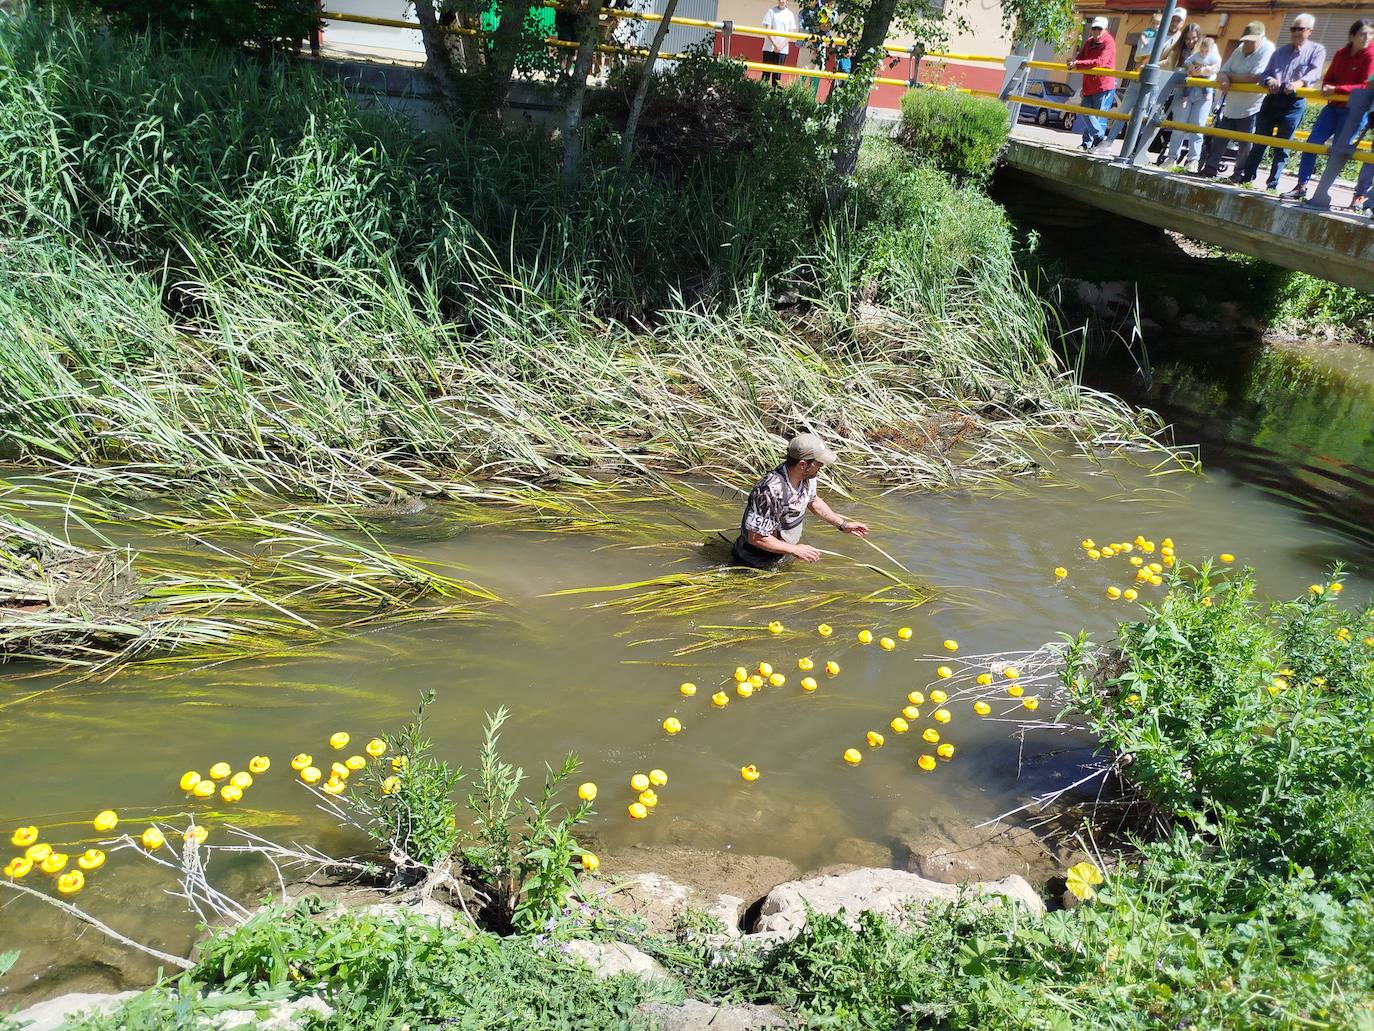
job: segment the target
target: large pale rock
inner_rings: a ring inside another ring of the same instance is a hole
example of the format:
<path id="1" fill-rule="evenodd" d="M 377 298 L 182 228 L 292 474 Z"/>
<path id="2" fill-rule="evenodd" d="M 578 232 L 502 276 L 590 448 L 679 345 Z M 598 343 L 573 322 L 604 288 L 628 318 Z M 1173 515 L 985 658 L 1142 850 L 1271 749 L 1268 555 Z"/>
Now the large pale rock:
<path id="1" fill-rule="evenodd" d="M 666 972 L 655 960 L 637 948 L 622 942 L 601 942 L 578 940 L 570 943 L 567 947 L 568 954 L 584 962 L 598 978 L 606 978 L 625 973 L 647 979 L 667 979 Z"/>
<path id="2" fill-rule="evenodd" d="M 297 999 L 281 1001 L 259 1009 L 244 1009 L 226 1010 L 216 1016 L 213 1026 L 219 1031 L 228 1031 L 235 1028 L 250 1027 L 257 1031 L 295 1031 L 314 1017 L 327 1018 L 334 1013 L 333 1008 L 320 998 L 313 996 L 304 996 Z"/>
<path id="3" fill-rule="evenodd" d="M 814 877 L 779 885 L 765 898 L 755 930 L 771 936 L 795 936 L 805 926 L 807 905 L 820 914 L 833 915 L 843 910 L 851 922 L 861 912 L 869 911 L 900 919 L 908 906 L 955 899 L 961 891 L 959 887 L 930 880 L 913 873 L 888 869 L 861 869 L 838 875 Z M 1001 896 L 1021 904 L 1034 913 L 1044 913 L 1044 902 L 1021 876 L 1013 875 L 995 881 L 970 883 L 963 890 L 981 894 Z"/>
<path id="4" fill-rule="evenodd" d="M 79 1014 L 100 1015 L 112 1013 L 125 1002 L 139 993 L 131 991 L 116 993 L 70 993 L 35 1004 L 13 1015 L 16 1025 L 28 1031 L 56 1031 Z"/>
<path id="5" fill-rule="evenodd" d="M 1055 856 L 1036 834 L 1028 829 L 1008 826 L 992 830 L 979 830 L 956 818 L 945 819 L 935 818 L 906 842 L 906 869 L 932 880 L 955 884 L 975 880 L 986 880 L 1013 874 L 1024 876 L 1035 883 L 1042 883 L 1061 869 Z"/>
<path id="6" fill-rule="evenodd" d="M 775 1007 L 745 1004 L 717 1006 L 690 999 L 679 1006 L 662 1003 L 647 1003 L 638 1010 L 651 1019 L 657 1031 L 756 1031 L 760 1029 L 782 1028 L 789 1026 L 789 1020 L 785 1012 Z"/>
<path id="7" fill-rule="evenodd" d="M 394 923 L 403 923 L 409 917 L 417 918 L 445 930 L 453 930 L 469 938 L 476 930 L 466 916 L 454 908 L 432 898 L 403 903 L 385 902 L 359 907 L 359 912 L 369 914 Z"/>

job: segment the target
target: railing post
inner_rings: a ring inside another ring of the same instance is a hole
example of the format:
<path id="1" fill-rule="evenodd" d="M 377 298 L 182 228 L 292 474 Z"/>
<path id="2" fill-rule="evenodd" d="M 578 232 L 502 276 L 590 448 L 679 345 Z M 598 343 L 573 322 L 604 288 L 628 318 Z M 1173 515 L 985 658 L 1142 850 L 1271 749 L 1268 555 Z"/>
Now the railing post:
<path id="1" fill-rule="evenodd" d="M 911 64 L 910 76 L 907 84 L 909 89 L 915 89 L 919 84 L 919 65 L 923 55 L 924 47 L 918 44 L 913 44 L 909 49 Z"/>
<path id="2" fill-rule="evenodd" d="M 1156 95 L 1158 83 L 1162 76 L 1159 61 L 1162 54 L 1164 41 L 1176 8 L 1176 0 L 1166 0 L 1161 22 L 1153 40 L 1149 59 L 1146 65 L 1139 69 L 1139 89 L 1135 104 L 1130 115 L 1118 160 L 1130 164 L 1137 147 L 1143 114 L 1150 111 Z"/>
<path id="3" fill-rule="evenodd" d="M 999 94 L 999 99 L 1008 104 L 1011 127 L 1018 125 L 1020 103 L 1006 101 L 1009 94 L 1021 92 L 1018 83 L 1031 55 L 1013 51 L 1004 59 L 1004 79 Z M 1018 51 L 1024 48 L 1016 47 Z"/>
<path id="4" fill-rule="evenodd" d="M 1356 149 L 1359 139 L 1351 139 L 1352 133 L 1348 132 L 1348 128 L 1353 128 L 1374 103 L 1374 89 L 1357 89 L 1348 94 L 1345 116 L 1329 147 L 1325 167 L 1313 196 L 1304 202 L 1303 206 L 1327 211 L 1331 205 L 1330 188 Z"/>
<path id="5" fill-rule="evenodd" d="M 731 51 L 731 44 L 733 32 L 733 20 L 725 20 L 722 24 L 722 56 L 729 58 Z"/>
<path id="6" fill-rule="evenodd" d="M 1142 109 L 1136 144 L 1133 152 L 1129 152 L 1124 143 L 1119 161 L 1137 166 L 1146 166 L 1149 161 L 1149 148 L 1160 130 L 1160 123 L 1170 96 L 1183 96 L 1187 88 L 1186 82 L 1187 76 L 1183 68 L 1168 72 L 1163 84 L 1154 95 L 1151 107 L 1148 111 Z M 1157 70 L 1162 77 L 1167 70 Z"/>

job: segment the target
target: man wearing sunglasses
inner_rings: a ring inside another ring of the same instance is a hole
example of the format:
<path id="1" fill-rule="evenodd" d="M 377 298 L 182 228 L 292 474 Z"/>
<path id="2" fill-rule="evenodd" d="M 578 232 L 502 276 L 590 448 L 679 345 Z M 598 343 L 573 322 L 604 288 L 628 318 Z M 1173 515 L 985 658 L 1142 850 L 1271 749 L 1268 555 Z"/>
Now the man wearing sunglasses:
<path id="1" fill-rule="evenodd" d="M 868 534 L 867 525 L 838 515 L 818 496 L 815 478 L 822 469 L 836 460 L 836 454 L 814 433 L 800 433 L 788 443 L 785 462 L 765 475 L 750 492 L 741 523 L 740 534 L 733 547 L 733 558 L 737 562 L 757 568 L 771 568 L 786 555 L 808 563 L 822 558 L 819 549 L 801 543 L 802 525 L 807 509 L 843 532 L 862 537 Z"/>
<path id="2" fill-rule="evenodd" d="M 1302 13 L 1295 16 L 1290 27 L 1290 42 L 1276 49 L 1257 81 L 1268 91 L 1257 114 L 1255 134 L 1266 137 L 1275 136 L 1284 140 L 1291 140 L 1302 118 L 1307 101 L 1296 94 L 1298 90 L 1312 87 L 1319 82 L 1326 55 L 1324 46 L 1310 40 L 1315 20 L 1310 14 Z M 1256 144 L 1243 165 L 1238 165 L 1231 180 L 1242 185 L 1256 181 L 1266 148 Z M 1270 148 L 1274 153 L 1266 186 L 1271 193 L 1277 190 L 1288 152 L 1280 148 Z"/>

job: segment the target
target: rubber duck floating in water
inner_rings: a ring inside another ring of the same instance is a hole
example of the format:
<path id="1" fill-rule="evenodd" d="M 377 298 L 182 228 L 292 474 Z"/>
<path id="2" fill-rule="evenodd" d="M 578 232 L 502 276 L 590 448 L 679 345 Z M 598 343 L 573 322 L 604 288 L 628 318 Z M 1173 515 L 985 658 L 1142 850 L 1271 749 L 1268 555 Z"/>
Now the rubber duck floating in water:
<path id="1" fill-rule="evenodd" d="M 685 682 L 680 684 L 679 691 L 683 697 L 692 697 L 697 693 L 697 688 L 695 684 L 690 682 Z"/>
<path id="2" fill-rule="evenodd" d="M 647 775 L 640 773 L 635 773 L 630 780 L 630 786 L 633 791 L 637 792 L 641 792 L 650 787 L 650 781 Z"/>
<path id="3" fill-rule="evenodd" d="M 910 640 L 913 635 L 912 628 L 904 626 L 898 629 L 897 634 L 898 638 L 904 641 Z"/>
<path id="4" fill-rule="evenodd" d="M 756 782 L 760 775 L 758 768 L 753 764 L 749 764 L 741 767 L 740 771 L 741 777 L 747 782 Z"/>
<path id="5" fill-rule="evenodd" d="M 823 623 L 818 625 L 817 630 L 818 634 L 823 637 L 829 637 L 833 632 L 833 628 L 827 624 Z"/>
<path id="6" fill-rule="evenodd" d="M 207 779 L 198 781 L 191 790 L 191 794 L 197 798 L 204 799 L 212 797 L 216 792 L 216 786 L 214 782 Z"/>
<path id="7" fill-rule="evenodd" d="M 232 766 L 227 762 L 221 761 L 213 764 L 208 771 L 210 779 L 218 781 L 229 777 L 232 771 Z"/>
<path id="8" fill-rule="evenodd" d="M 891 651 L 895 649 L 896 643 L 892 638 L 886 637 L 882 637 L 879 642 L 882 649 L 886 651 Z"/>
<path id="9" fill-rule="evenodd" d="M 661 769 L 656 768 L 650 770 L 648 776 L 650 784 L 656 787 L 661 787 L 667 784 L 668 780 L 668 775 Z"/>
<path id="10" fill-rule="evenodd" d="M 987 702 L 979 700 L 974 703 L 973 709 L 978 716 L 986 716 L 990 713 L 991 709 L 990 705 Z"/>
<path id="11" fill-rule="evenodd" d="M 926 754 L 922 754 L 917 761 L 918 768 L 928 772 L 934 769 L 937 764 L 933 756 Z"/>
<path id="12" fill-rule="evenodd" d="M 883 746 L 885 742 L 884 736 L 880 733 L 874 730 L 869 730 L 866 735 L 867 742 L 871 748 L 879 748 Z"/>
<path id="13" fill-rule="evenodd" d="M 39 832 L 36 826 L 30 825 L 18 828 L 14 831 L 11 837 L 11 842 L 13 846 L 27 848 L 38 840 Z"/>
<path id="14" fill-rule="evenodd" d="M 783 633 L 785 628 L 783 623 L 775 620 L 770 622 L 767 628 L 770 634 L 777 635 Z"/>
<path id="15" fill-rule="evenodd" d="M 270 769 L 270 759 L 264 755 L 255 755 L 249 760 L 248 767 L 249 772 L 256 775 L 260 775 L 266 772 Z"/>
<path id="16" fill-rule="evenodd" d="M 857 765 L 861 763 L 862 759 L 862 754 L 857 749 L 849 748 L 844 751 L 843 756 L 844 761 L 850 765 Z"/>
<path id="17" fill-rule="evenodd" d="M 729 703 L 729 697 L 723 691 L 713 694 L 711 699 L 713 707 L 720 708 L 725 708 Z"/>
<path id="18" fill-rule="evenodd" d="M 959 645 L 957 641 L 950 639 L 943 640 L 943 648 L 952 653 L 957 652 L 959 648 Z"/>
<path id="19" fill-rule="evenodd" d="M 150 851 L 154 851 L 162 847 L 165 843 L 165 838 L 162 832 L 156 827 L 149 827 L 144 831 L 140 837 L 140 842 L 144 848 Z"/>
<path id="20" fill-rule="evenodd" d="M 104 810 L 96 815 L 92 822 L 94 829 L 100 832 L 107 832 L 114 829 L 117 825 L 119 821 L 118 816 L 114 810 Z"/>
<path id="21" fill-rule="evenodd" d="M 838 675 L 841 670 L 839 663 L 833 660 L 825 662 L 825 671 L 828 675 L 833 676 Z"/>
<path id="22" fill-rule="evenodd" d="M 945 742 L 940 744 L 937 748 L 937 754 L 941 759 L 949 760 L 953 758 L 955 747 L 952 743 Z"/>
<path id="23" fill-rule="evenodd" d="M 60 876 L 57 880 L 58 891 L 63 894 L 75 894 L 84 888 L 85 880 L 84 874 L 79 870 L 74 870 Z"/>
<path id="24" fill-rule="evenodd" d="M 578 786 L 577 794 L 580 799 L 587 802 L 594 801 L 597 796 L 598 788 L 594 782 L 585 782 Z"/>
<path id="25" fill-rule="evenodd" d="M 673 736 L 682 730 L 683 726 L 681 722 L 678 718 L 670 716 L 664 720 L 662 726 L 666 733 Z"/>
<path id="26" fill-rule="evenodd" d="M 329 738 L 329 745 L 336 750 L 340 750 L 347 746 L 351 739 L 349 733 L 345 731 L 339 731 L 332 734 Z"/>
<path id="27" fill-rule="evenodd" d="M 291 761 L 290 765 L 295 771 L 300 771 L 313 764 L 313 757 L 306 753 L 298 753 Z"/>
<path id="28" fill-rule="evenodd" d="M 11 879 L 19 879 L 25 877 L 32 869 L 33 861 L 23 856 L 18 856 L 11 859 L 3 869 L 4 876 Z"/>
<path id="29" fill-rule="evenodd" d="M 637 801 L 632 803 L 628 807 L 628 813 L 631 819 L 640 820 L 647 818 L 649 812 L 647 808 L 643 803 Z"/>
<path id="30" fill-rule="evenodd" d="M 814 692 L 818 687 L 818 682 L 812 677 L 808 677 L 801 678 L 800 685 L 805 692 Z"/>
<path id="31" fill-rule="evenodd" d="M 183 833 L 183 841 L 197 845 L 203 844 L 208 839 L 208 828 L 202 825 L 194 825 L 187 828 Z"/>
<path id="32" fill-rule="evenodd" d="M 378 758 L 385 754 L 387 747 L 386 742 L 379 738 L 373 738 L 365 745 L 365 750 L 368 755 L 373 758 Z"/>
<path id="33" fill-rule="evenodd" d="M 78 866 L 83 870 L 90 871 L 100 868 L 106 861 L 106 855 L 101 849 L 91 848 L 78 857 L 77 862 Z"/>
<path id="34" fill-rule="evenodd" d="M 858 642 L 865 645 L 870 644 L 874 638 L 872 631 L 867 629 L 864 629 L 858 632 L 857 637 Z"/>

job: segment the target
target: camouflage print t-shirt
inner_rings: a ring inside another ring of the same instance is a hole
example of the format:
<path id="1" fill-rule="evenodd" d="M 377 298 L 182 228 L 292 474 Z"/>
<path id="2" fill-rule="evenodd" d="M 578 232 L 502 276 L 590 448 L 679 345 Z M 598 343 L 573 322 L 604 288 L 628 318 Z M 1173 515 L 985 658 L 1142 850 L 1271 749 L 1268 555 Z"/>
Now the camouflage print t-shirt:
<path id="1" fill-rule="evenodd" d="M 778 538 L 793 544 L 800 542 L 805 512 L 817 493 L 815 478 L 806 479 L 795 490 L 791 484 L 784 464 L 766 474 L 751 491 L 745 506 L 739 537 L 735 543 L 734 556 L 749 565 L 760 566 L 774 563 L 781 556 L 749 544 L 749 532 Z"/>

